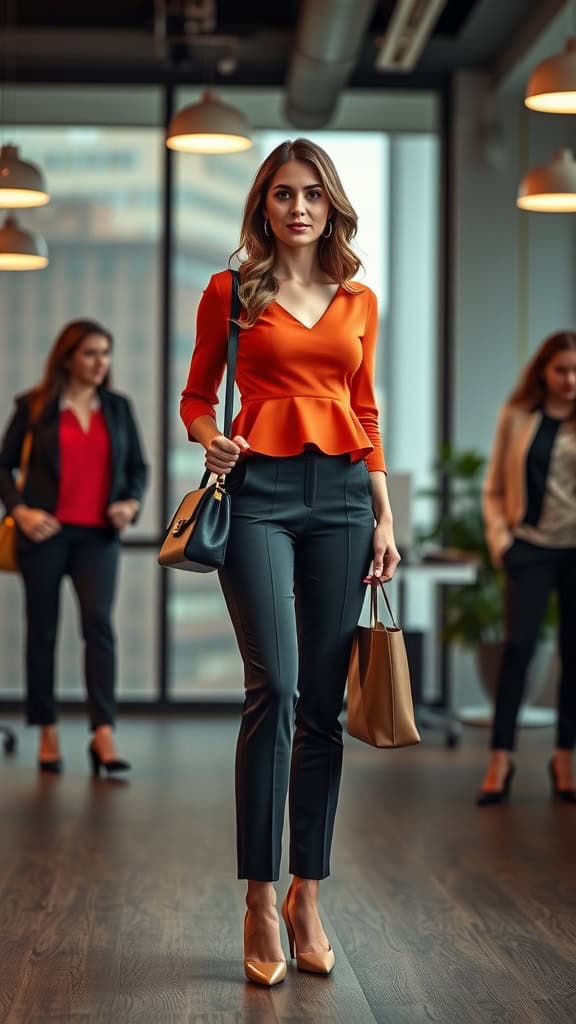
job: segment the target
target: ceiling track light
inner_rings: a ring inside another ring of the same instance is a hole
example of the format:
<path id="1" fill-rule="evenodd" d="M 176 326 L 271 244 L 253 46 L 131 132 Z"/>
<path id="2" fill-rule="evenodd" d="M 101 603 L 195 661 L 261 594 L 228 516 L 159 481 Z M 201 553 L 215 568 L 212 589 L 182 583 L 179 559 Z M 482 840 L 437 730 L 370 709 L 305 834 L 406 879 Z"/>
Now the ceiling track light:
<path id="1" fill-rule="evenodd" d="M 177 152 L 214 154 L 238 152 L 249 149 L 253 144 L 250 134 L 250 128 L 244 115 L 236 108 L 224 103 L 211 91 L 207 89 L 199 102 L 185 107 L 176 113 L 171 120 L 166 137 L 166 145 Z"/>
<path id="2" fill-rule="evenodd" d="M 48 264 L 48 251 L 46 243 L 42 237 L 21 227 L 13 214 L 8 214 L 3 224 L 0 228 L 0 270 L 12 271 L 33 270 L 44 269 Z"/>
<path id="3" fill-rule="evenodd" d="M 530 170 L 521 183 L 516 203 L 518 207 L 524 210 L 549 213 L 558 212 L 576 212 L 576 162 L 570 148 L 556 152 L 553 158 L 548 164 Z"/>
<path id="4" fill-rule="evenodd" d="M 0 151 L 0 207 L 7 208 L 28 208 L 46 205 L 50 199 L 42 172 L 36 165 L 20 159 L 18 147 L 11 145 L 3 145 Z"/>
<path id="5" fill-rule="evenodd" d="M 572 36 L 567 41 L 564 51 L 549 58 L 540 63 L 531 74 L 527 87 L 524 102 L 527 107 L 533 110 L 550 113 L 571 114 L 576 113 L 576 37 Z"/>
<path id="6" fill-rule="evenodd" d="M 390 17 L 385 33 L 380 42 L 375 61 L 375 68 L 380 71 L 399 71 L 408 72 L 413 70 L 432 34 L 439 17 L 446 5 L 447 0 L 397 0 Z"/>

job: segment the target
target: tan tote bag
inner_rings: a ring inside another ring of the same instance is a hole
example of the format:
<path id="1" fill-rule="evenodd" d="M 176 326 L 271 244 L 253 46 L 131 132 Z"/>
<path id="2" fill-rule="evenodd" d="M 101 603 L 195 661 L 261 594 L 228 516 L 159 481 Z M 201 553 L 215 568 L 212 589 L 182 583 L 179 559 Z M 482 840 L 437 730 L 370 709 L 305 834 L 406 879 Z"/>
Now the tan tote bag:
<path id="1" fill-rule="evenodd" d="M 378 748 L 394 748 L 418 744 L 421 738 L 415 722 L 408 662 L 403 632 L 395 623 L 383 582 L 379 580 L 379 585 L 373 584 L 371 588 L 371 619 L 369 627 L 358 626 L 354 638 L 348 674 L 347 732 L 352 736 Z M 380 587 L 393 625 L 388 627 L 378 620 L 378 591 Z"/>
<path id="2" fill-rule="evenodd" d="M 16 543 L 16 524 L 12 516 L 6 515 L 0 522 L 0 571 L 15 573 L 19 571 Z M 32 446 L 32 431 L 27 431 L 22 446 L 19 478 L 17 484 L 18 490 L 22 491 L 25 483 Z"/>

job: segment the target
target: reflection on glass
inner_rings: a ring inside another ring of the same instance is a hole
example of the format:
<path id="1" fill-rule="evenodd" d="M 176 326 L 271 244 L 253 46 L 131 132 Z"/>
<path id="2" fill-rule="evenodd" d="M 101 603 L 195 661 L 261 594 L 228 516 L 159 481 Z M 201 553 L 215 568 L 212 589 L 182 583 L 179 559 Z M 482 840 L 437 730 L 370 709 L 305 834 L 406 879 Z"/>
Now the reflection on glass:
<path id="1" fill-rule="evenodd" d="M 242 696 L 243 669 L 216 573 L 202 574 L 174 573 L 171 579 L 172 584 L 169 603 L 170 633 L 171 697 L 184 700 L 192 695 L 215 696 Z"/>

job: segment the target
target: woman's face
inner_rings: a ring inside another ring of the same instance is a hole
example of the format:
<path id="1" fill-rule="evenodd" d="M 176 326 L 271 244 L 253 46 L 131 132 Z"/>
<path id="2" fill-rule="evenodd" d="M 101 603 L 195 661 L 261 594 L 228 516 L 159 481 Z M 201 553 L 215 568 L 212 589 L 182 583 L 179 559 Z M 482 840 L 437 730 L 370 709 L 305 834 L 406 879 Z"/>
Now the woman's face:
<path id="1" fill-rule="evenodd" d="M 78 384 L 89 385 L 97 387 L 101 385 L 109 372 L 111 360 L 110 342 L 106 336 L 98 334 L 91 334 L 86 336 L 70 357 L 66 366 L 69 372 L 70 380 Z"/>
<path id="2" fill-rule="evenodd" d="M 327 195 L 312 164 L 306 161 L 292 160 L 282 165 L 273 177 L 266 196 L 263 213 L 270 223 L 269 229 L 280 242 L 292 248 L 297 248 L 318 242 L 324 231 L 331 209 Z"/>
<path id="3" fill-rule="evenodd" d="M 548 396 L 567 401 L 576 401 L 576 350 L 568 350 L 556 353 L 548 362 L 544 370 L 544 380 Z"/>

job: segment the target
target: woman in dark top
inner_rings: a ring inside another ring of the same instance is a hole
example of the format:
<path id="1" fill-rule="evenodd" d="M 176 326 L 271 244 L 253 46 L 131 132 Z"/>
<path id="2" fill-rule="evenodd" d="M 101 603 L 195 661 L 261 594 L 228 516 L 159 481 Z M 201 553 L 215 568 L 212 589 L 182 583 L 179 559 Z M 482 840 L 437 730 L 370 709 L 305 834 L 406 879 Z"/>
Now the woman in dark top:
<path id="1" fill-rule="evenodd" d="M 61 332 L 47 360 L 43 381 L 37 388 L 16 398 L 16 409 L 4 435 L 0 452 L 0 498 L 16 522 L 18 559 L 25 590 L 27 627 L 26 654 L 28 723 L 40 726 L 39 769 L 58 774 L 62 769 L 54 691 L 54 656 L 61 582 L 69 574 L 79 602 L 85 651 L 85 676 L 90 724 L 93 734 L 88 753 L 95 773 L 103 767 L 109 772 L 127 770 L 130 764 L 118 757 L 114 741 L 115 641 L 111 620 L 121 531 L 138 516 L 147 473 L 135 421 L 128 400 L 108 388 L 113 337 L 101 324 L 85 320 L 69 323 Z M 29 463 L 23 490 L 17 489 L 14 475 L 20 464 L 26 433 L 33 435 Z"/>
<path id="2" fill-rule="evenodd" d="M 576 332 L 566 331 L 551 335 L 537 351 L 500 415 L 484 489 L 484 513 L 489 547 L 495 566 L 503 566 L 506 577 L 506 640 L 497 691 L 490 763 L 477 801 L 480 806 L 499 803 L 507 797 L 514 770 L 510 755 L 514 748 L 516 720 L 524 689 L 527 670 L 535 648 L 551 591 L 557 591 L 560 616 L 559 641 L 562 669 L 558 699 L 557 748 L 549 766 L 554 796 L 576 804 L 576 783 L 571 760 L 576 737 Z"/>

